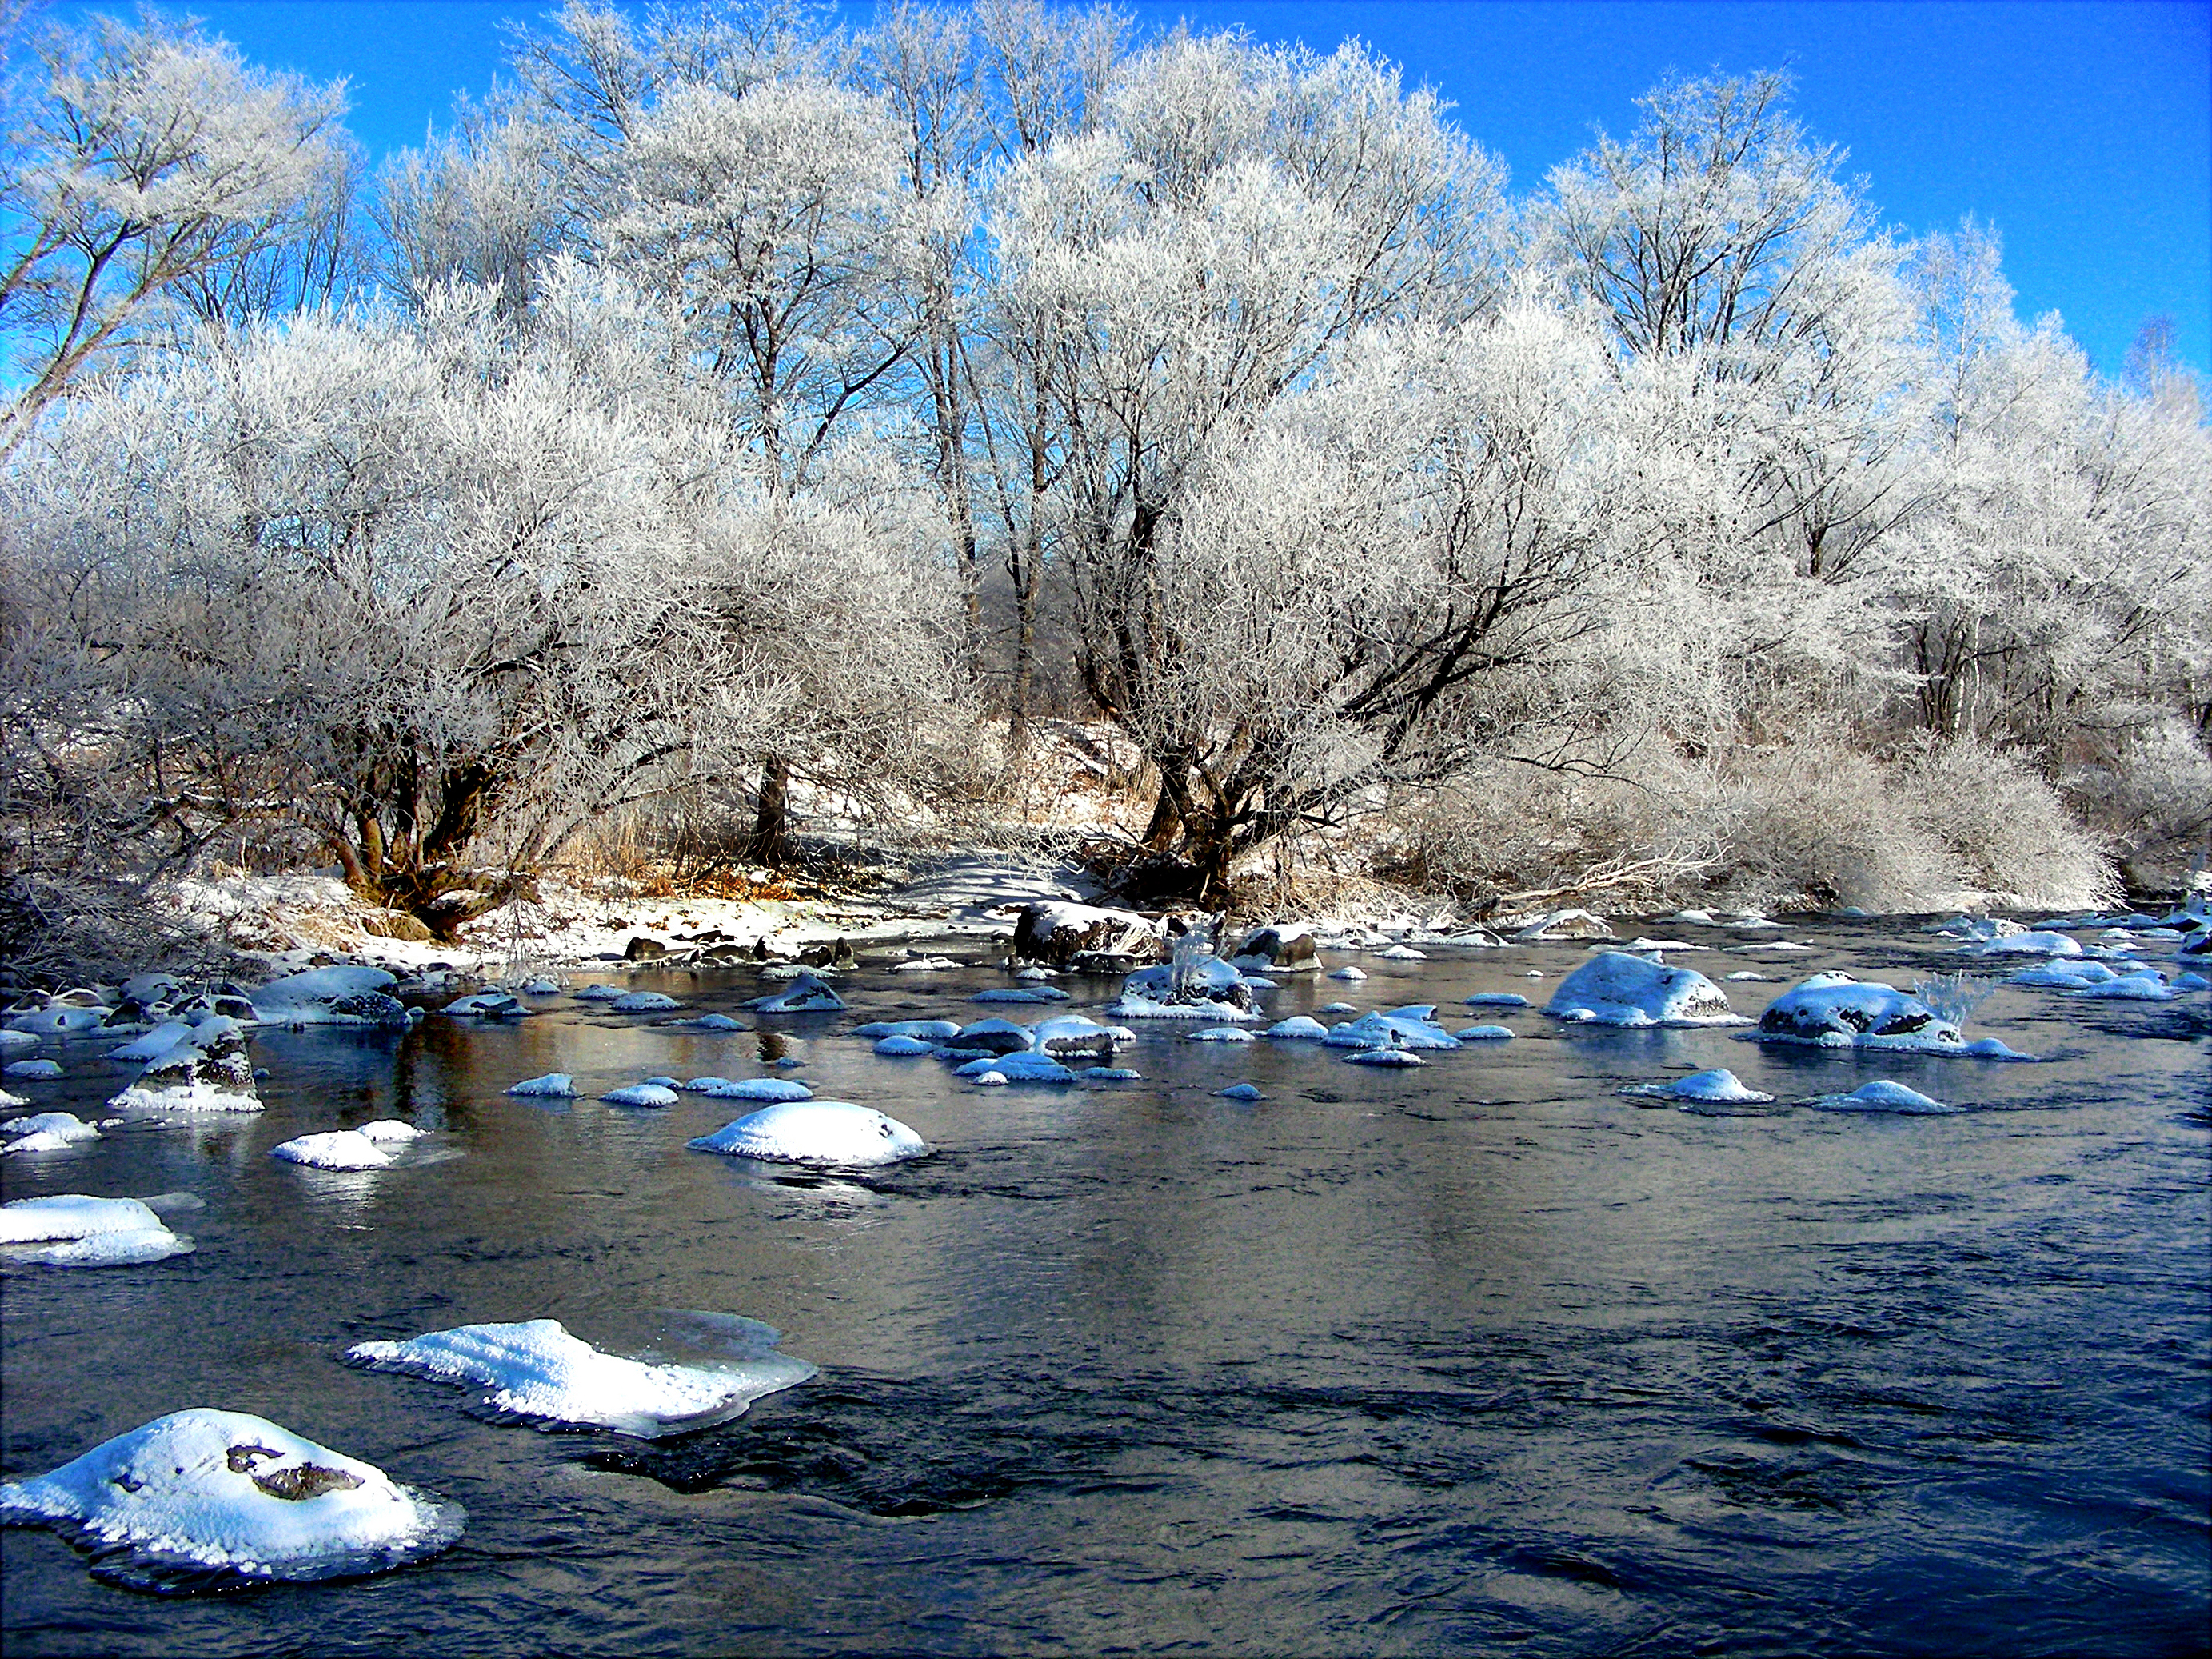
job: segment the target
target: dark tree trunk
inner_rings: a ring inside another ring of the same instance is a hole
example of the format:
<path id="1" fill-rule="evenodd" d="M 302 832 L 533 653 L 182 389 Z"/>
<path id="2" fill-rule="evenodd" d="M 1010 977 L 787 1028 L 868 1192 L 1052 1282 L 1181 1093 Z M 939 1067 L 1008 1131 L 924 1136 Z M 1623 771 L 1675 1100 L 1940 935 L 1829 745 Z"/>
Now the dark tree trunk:
<path id="1" fill-rule="evenodd" d="M 764 759 L 758 788 L 756 820 L 746 849 L 746 856 L 756 864 L 779 868 L 791 862 L 788 811 L 790 773 L 787 758 L 772 753 Z"/>

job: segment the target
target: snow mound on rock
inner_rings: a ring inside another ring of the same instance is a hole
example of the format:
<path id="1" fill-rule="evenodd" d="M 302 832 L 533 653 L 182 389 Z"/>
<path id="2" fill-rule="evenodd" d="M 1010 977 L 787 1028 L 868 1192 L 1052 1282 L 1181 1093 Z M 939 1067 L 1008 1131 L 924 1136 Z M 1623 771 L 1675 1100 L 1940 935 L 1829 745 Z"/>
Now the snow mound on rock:
<path id="1" fill-rule="evenodd" d="M 7 1023 L 12 1031 L 34 1036 L 70 1036 L 97 1030 L 106 1024 L 109 1011 L 103 1007 L 91 1008 L 52 1004 L 47 1007 L 10 1017 Z"/>
<path id="2" fill-rule="evenodd" d="M 1271 1039 L 1284 1040 L 1321 1041 L 1328 1036 L 1328 1027 L 1310 1016 L 1299 1015 L 1285 1019 L 1270 1027 L 1265 1035 Z"/>
<path id="3" fill-rule="evenodd" d="M 533 1012 L 514 996 L 501 991 L 485 991 L 465 995 L 442 1006 L 438 1012 L 450 1017 L 505 1021 L 524 1018 Z"/>
<path id="4" fill-rule="evenodd" d="M 2068 958 L 2081 957 L 2083 951 L 2078 941 L 2065 933 L 2045 931 L 2028 931 L 1972 941 L 1959 947 L 1958 954 L 1978 957 L 2019 956 Z"/>
<path id="5" fill-rule="evenodd" d="M 181 1020 L 167 1020 L 157 1024 L 132 1041 L 108 1051 L 106 1058 L 116 1061 L 143 1064 L 157 1059 L 182 1042 L 189 1040 L 194 1029 L 191 1023 Z"/>
<path id="6" fill-rule="evenodd" d="M 16 1060 L 5 1065 L 3 1074 L 9 1077 L 28 1081 L 46 1081 L 58 1079 L 64 1075 L 64 1067 L 51 1059 L 39 1058 Z"/>
<path id="7" fill-rule="evenodd" d="M 489 1413 L 521 1418 L 544 1427 L 596 1427 L 647 1439 L 686 1432 L 730 1420 L 743 1413 L 755 1400 L 805 1381 L 817 1373 L 811 1364 L 778 1354 L 702 1366 L 648 1363 L 604 1352 L 573 1335 L 557 1320 L 542 1319 L 514 1323 L 462 1326 L 400 1341 L 368 1341 L 354 1345 L 344 1356 L 351 1364 L 483 1389 L 477 1405 Z"/>
<path id="8" fill-rule="evenodd" d="M 977 1081 L 987 1073 L 997 1073 L 1004 1081 L 1068 1085 L 1075 1080 L 1073 1073 L 1049 1056 L 1040 1053 L 1014 1052 L 972 1060 L 956 1068 L 954 1076 Z"/>
<path id="9" fill-rule="evenodd" d="M 935 1044 L 948 1042 L 959 1034 L 961 1027 L 958 1022 L 945 1020 L 903 1020 L 872 1023 L 855 1028 L 854 1035 L 864 1038 L 880 1039 L 896 1037 L 916 1038 Z"/>
<path id="10" fill-rule="evenodd" d="M 195 1025 L 190 1036 L 150 1062 L 131 1084 L 107 1103 L 112 1109 L 128 1110 L 254 1112 L 262 1109 L 243 1033 L 234 1019 L 214 1015 Z"/>
<path id="11" fill-rule="evenodd" d="M 1419 1005 L 1387 1012 L 1373 1012 L 1354 1021 L 1341 1023 L 1330 1028 L 1322 1040 L 1326 1046 L 1368 1050 L 1449 1050 L 1460 1048 L 1460 1042 L 1432 1021 L 1433 1006 Z"/>
<path id="12" fill-rule="evenodd" d="M 1586 910 L 1568 908 L 1552 911 L 1530 920 L 1514 932 L 1511 938 L 1519 942 L 1534 942 L 1613 938 L 1613 931 L 1603 918 Z"/>
<path id="13" fill-rule="evenodd" d="M 1415 1054 L 1399 1048 L 1382 1048 L 1359 1050 L 1346 1056 L 1347 1063 L 1385 1068 L 1408 1068 L 1425 1066 L 1428 1062 Z"/>
<path id="14" fill-rule="evenodd" d="M 1744 1035 L 1751 1041 L 1804 1043 L 1826 1048 L 1850 1048 L 2008 1060 L 2030 1060 L 1993 1038 L 1966 1044 L 1957 1024 L 1939 1016 L 1927 1004 L 1883 982 L 1859 982 L 1839 972 L 1814 975 L 1778 998 L 1765 1012 L 1756 1030 Z"/>
<path id="15" fill-rule="evenodd" d="M 881 1038 L 875 1042 L 872 1051 L 880 1056 L 899 1058 L 924 1056 L 934 1053 L 939 1045 L 921 1038 L 902 1036 L 892 1036 Z"/>
<path id="16" fill-rule="evenodd" d="M 629 1107 L 660 1109 L 676 1105 L 678 1101 L 678 1092 L 673 1089 L 657 1083 L 644 1082 L 609 1091 L 598 1097 L 603 1103 Z"/>
<path id="17" fill-rule="evenodd" d="M 108 1441 L 43 1476 L 0 1486 L 0 1520 L 15 1524 L 53 1523 L 98 1557 L 95 1576 L 152 1589 L 216 1587 L 226 1583 L 330 1578 L 381 1571 L 435 1554 L 459 1537 L 466 1516 L 459 1505 L 398 1484 L 373 1465 L 331 1450 L 257 1416 L 200 1408 L 173 1413 Z"/>
<path id="18" fill-rule="evenodd" d="M 1133 1045 L 1137 1037 L 1127 1027 L 1105 1025 L 1079 1014 L 1062 1014 L 1041 1021 L 1033 1032 L 1033 1047 L 1036 1051 L 1063 1060 L 1078 1057 L 1104 1058 L 1114 1051 Z"/>
<path id="19" fill-rule="evenodd" d="M 2063 993 L 2070 1000 L 2106 1000 L 2164 1002 L 2176 1000 L 2178 994 L 2156 971 L 2148 970 L 2142 973 L 2114 977 L 2103 982 L 2086 984 Z"/>
<path id="20" fill-rule="evenodd" d="M 1626 1085 L 1615 1091 L 1621 1096 L 1655 1098 L 1669 1101 L 1726 1103 L 1769 1103 L 1776 1100 L 1774 1095 L 1751 1089 L 1725 1067 L 1696 1073 L 1661 1083 L 1650 1083 Z"/>
<path id="21" fill-rule="evenodd" d="M 696 1091 L 709 1098 L 744 1100 L 775 1103 L 805 1102 L 813 1098 L 813 1091 L 809 1086 L 793 1080 L 780 1079 L 757 1079 L 732 1082 L 718 1080 L 718 1086 L 699 1089 Z"/>
<path id="22" fill-rule="evenodd" d="M 387 1168 L 393 1161 L 392 1155 L 360 1131 L 349 1129 L 307 1134 L 273 1146 L 270 1155 L 274 1158 L 313 1168 L 338 1170 L 355 1170 Z"/>
<path id="23" fill-rule="evenodd" d="M 677 1000 L 660 993 L 647 991 L 634 991 L 614 1000 L 607 1005 L 611 1012 L 621 1013 L 663 1012 L 674 1010 L 683 1006 Z"/>
<path id="24" fill-rule="evenodd" d="M 782 1013 L 843 1011 L 848 1005 L 826 981 L 813 973 L 801 973 L 783 991 L 746 1001 L 740 1006 L 764 1013 Z"/>
<path id="25" fill-rule="evenodd" d="M 1889 1113 L 1909 1115 L 1945 1115 L 1957 1113 L 1962 1109 L 1937 1101 L 1897 1082 L 1884 1079 L 1871 1082 L 1847 1094 L 1832 1094 L 1808 1098 L 1798 1103 L 1807 1107 L 1826 1110 Z"/>
<path id="26" fill-rule="evenodd" d="M 1453 1034 L 1457 1041 L 1463 1044 L 1474 1042 L 1499 1042 L 1515 1040 L 1516 1034 L 1509 1028 L 1499 1024 L 1486 1024 L 1466 1027 Z"/>
<path id="27" fill-rule="evenodd" d="M 853 1167 L 880 1166 L 927 1155 L 931 1149 L 910 1127 L 873 1109 L 836 1100 L 781 1103 L 739 1118 L 712 1134 L 688 1142 L 693 1150 L 773 1161 Z"/>
<path id="28" fill-rule="evenodd" d="M 82 1194 L 61 1194 L 16 1200 L 0 1206 L 0 1245 L 43 1244 L 46 1247 L 16 1258 L 52 1266 L 88 1267 L 139 1265 L 193 1251 L 192 1240 L 172 1232 L 153 1208 L 137 1200 L 102 1198 Z"/>
<path id="29" fill-rule="evenodd" d="M 1605 951 L 1592 957 L 1563 979 L 1543 1012 L 1563 1021 L 1639 1028 L 1659 1026 L 1711 1026 L 1749 1023 L 1732 1011 L 1723 991 L 1703 975 L 1688 969 L 1669 966 L 1618 951 Z"/>
<path id="30" fill-rule="evenodd" d="M 515 1083 L 504 1091 L 507 1095 L 521 1097 L 574 1098 L 577 1093 L 573 1076 L 567 1073 L 551 1073 Z"/>
<path id="31" fill-rule="evenodd" d="M 283 977 L 257 988 L 251 996 L 255 1018 L 264 1024 L 296 1025 L 318 1024 L 404 1027 L 408 1022 L 407 1009 L 389 991 L 396 982 L 392 974 L 370 967 L 329 966 Z"/>
<path id="32" fill-rule="evenodd" d="M 1261 1101 L 1264 1097 L 1262 1092 L 1256 1085 L 1248 1083 L 1240 1083 L 1214 1091 L 1218 1097 L 1248 1103 Z"/>
<path id="33" fill-rule="evenodd" d="M 1188 1040 L 1197 1042 L 1237 1043 L 1251 1042 L 1256 1040 L 1253 1033 L 1237 1026 L 1224 1025 L 1211 1027 L 1187 1033 Z"/>
<path id="34" fill-rule="evenodd" d="M 21 1142 L 33 1139 L 46 1139 L 63 1145 L 98 1139 L 100 1130 L 68 1112 L 46 1112 L 0 1124 L 0 1137 L 6 1137 L 20 1147 Z M 46 1146 L 34 1150 L 52 1150 Z"/>
<path id="35" fill-rule="evenodd" d="M 1517 994 L 1509 993 L 1480 993 L 1462 999 L 1463 1006 L 1475 1007 L 1528 1008 L 1530 1005 L 1528 999 Z"/>

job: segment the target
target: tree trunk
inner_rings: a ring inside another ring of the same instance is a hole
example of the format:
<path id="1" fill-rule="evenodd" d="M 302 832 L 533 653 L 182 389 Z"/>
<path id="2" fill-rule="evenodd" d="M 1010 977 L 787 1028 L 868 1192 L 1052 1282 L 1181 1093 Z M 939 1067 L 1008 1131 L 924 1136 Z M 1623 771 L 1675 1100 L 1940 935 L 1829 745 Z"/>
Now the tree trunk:
<path id="1" fill-rule="evenodd" d="M 791 860 L 788 813 L 789 769 L 787 757 L 773 753 L 764 758 L 758 790 L 756 820 L 746 849 L 746 856 L 754 863 L 775 868 L 787 865 Z"/>

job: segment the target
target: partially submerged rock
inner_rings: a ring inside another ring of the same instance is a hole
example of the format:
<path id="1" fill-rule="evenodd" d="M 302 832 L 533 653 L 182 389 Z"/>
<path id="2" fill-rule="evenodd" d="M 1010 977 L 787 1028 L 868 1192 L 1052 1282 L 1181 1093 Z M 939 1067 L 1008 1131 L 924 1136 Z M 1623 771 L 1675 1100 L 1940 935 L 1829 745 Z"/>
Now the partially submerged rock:
<path id="1" fill-rule="evenodd" d="M 1433 1005 L 1417 1005 L 1390 1011 L 1371 1012 L 1356 1020 L 1341 1023 L 1328 1029 L 1322 1040 L 1327 1046 L 1365 1050 L 1454 1050 L 1462 1046 L 1459 1041 L 1435 1023 Z"/>
<path id="2" fill-rule="evenodd" d="M 1064 1014 L 1042 1021 L 1034 1030 L 1032 1046 L 1038 1052 L 1062 1060 L 1078 1058 L 1104 1059 L 1116 1050 L 1133 1045 L 1136 1035 L 1127 1027 L 1105 1025 L 1081 1015 Z"/>
<path id="3" fill-rule="evenodd" d="M 1012 951 L 1016 957 L 1068 967 L 1081 955 L 1103 955 L 1142 961 L 1157 961 L 1167 953 L 1166 936 L 1161 924 L 1130 911 L 1062 902 L 1032 903 L 1024 908 L 1017 921 Z"/>
<path id="4" fill-rule="evenodd" d="M 848 1005 L 825 981 L 811 972 L 802 972 L 783 991 L 747 1001 L 740 1006 L 764 1013 L 786 1013 L 842 1011 Z"/>
<path id="5" fill-rule="evenodd" d="M 1233 965 L 1201 952 L 1178 962 L 1142 969 L 1126 977 L 1122 995 L 1105 1011 L 1115 1018 L 1194 1018 L 1241 1022 L 1256 1020 L 1253 990 Z"/>
<path id="6" fill-rule="evenodd" d="M 1802 1106 L 1825 1110 L 1925 1115 L 1950 1115 L 1962 1109 L 1937 1101 L 1897 1082 L 1884 1079 L 1871 1082 L 1847 1094 L 1832 1094 L 1811 1097 L 1799 1102 Z"/>
<path id="7" fill-rule="evenodd" d="M 644 1082 L 608 1091 L 599 1097 L 603 1103 L 633 1108 L 663 1109 L 675 1105 L 679 1102 L 677 1090 L 659 1083 Z"/>
<path id="8" fill-rule="evenodd" d="M 1627 1085 L 1615 1091 L 1624 1097 L 1654 1098 L 1670 1102 L 1759 1104 L 1773 1103 L 1775 1096 L 1749 1088 L 1725 1067 L 1698 1072 L 1662 1083 Z"/>
<path id="9" fill-rule="evenodd" d="M 1859 982 L 1839 972 L 1814 975 L 1778 998 L 1765 1011 L 1753 1036 L 1759 1041 L 1805 1043 L 1826 1048 L 1873 1048 L 1912 1052 L 2020 1058 L 1999 1043 L 1966 1044 L 1958 1024 L 1942 1018 L 1923 1001 L 1882 982 Z"/>
<path id="10" fill-rule="evenodd" d="M 322 1024 L 400 1028 L 408 1024 L 407 1009 L 389 991 L 397 981 L 392 975 L 382 969 L 367 967 L 332 966 L 309 970 L 269 982 L 251 994 L 254 1016 L 264 1024 L 294 1025 Z"/>
<path id="11" fill-rule="evenodd" d="M 700 1430 L 740 1416 L 755 1400 L 805 1381 L 817 1373 L 813 1364 L 770 1352 L 751 1358 L 699 1365 L 648 1363 L 604 1352 L 573 1335 L 556 1320 L 543 1319 L 514 1323 L 472 1325 L 432 1332 L 403 1341 L 365 1341 L 346 1351 L 349 1364 L 483 1389 L 477 1406 L 489 1413 L 522 1418 L 542 1428 L 597 1427 L 638 1437 L 656 1437 Z"/>
<path id="12" fill-rule="evenodd" d="M 510 1096 L 529 1098 L 574 1098 L 577 1093 L 573 1076 L 567 1073 L 551 1073 L 519 1082 L 503 1091 Z"/>
<path id="13" fill-rule="evenodd" d="M 954 1075 L 976 1082 L 988 1073 L 995 1073 L 1008 1083 L 1073 1084 L 1075 1074 L 1046 1054 L 1029 1052 L 1017 1052 L 975 1060 L 956 1068 Z"/>
<path id="14" fill-rule="evenodd" d="M 846 1102 L 807 1101 L 775 1104 L 737 1120 L 714 1133 L 689 1142 L 693 1150 L 773 1161 L 848 1167 L 876 1167 L 927 1155 L 931 1149 L 912 1129 L 879 1112 Z"/>
<path id="15" fill-rule="evenodd" d="M 1534 942 L 1580 939 L 1607 939 L 1614 937 L 1613 931 L 1604 919 L 1584 909 L 1564 908 L 1544 913 L 1518 927 L 1511 935 L 1516 942 Z"/>
<path id="16" fill-rule="evenodd" d="M 0 1486 L 0 1522 L 54 1525 L 97 1557 L 94 1575 L 149 1589 L 186 1589 L 230 1582 L 320 1579 L 379 1572 L 437 1553 L 459 1537 L 466 1516 L 459 1506 L 394 1482 L 375 1466 L 329 1449 L 257 1416 L 202 1408 L 173 1413 L 105 1443 L 43 1477 Z"/>
<path id="17" fill-rule="evenodd" d="M 230 1018 L 215 1015 L 201 1021 L 189 1035 L 150 1062 L 134 1082 L 107 1103 L 112 1109 L 152 1111 L 218 1111 L 250 1112 L 262 1109 L 242 1030 Z"/>
<path id="18" fill-rule="evenodd" d="M 1563 980 L 1544 1011 L 1550 1016 L 1565 1021 L 1640 1028 L 1657 1026 L 1707 1026 L 1747 1023 L 1733 1011 L 1721 989 L 1700 973 L 1617 951 L 1605 951 L 1592 957 Z"/>
<path id="19" fill-rule="evenodd" d="M 514 996 L 501 991 L 486 991 L 463 995 L 438 1010 L 442 1014 L 457 1018 L 502 1021 L 523 1018 L 533 1012 Z"/>

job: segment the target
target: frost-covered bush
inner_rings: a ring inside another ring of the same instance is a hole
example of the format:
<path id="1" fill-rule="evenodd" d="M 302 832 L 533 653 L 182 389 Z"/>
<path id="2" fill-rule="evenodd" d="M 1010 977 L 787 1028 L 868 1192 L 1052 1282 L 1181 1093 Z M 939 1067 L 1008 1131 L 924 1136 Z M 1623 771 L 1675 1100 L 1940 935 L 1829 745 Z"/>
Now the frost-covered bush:
<path id="1" fill-rule="evenodd" d="M 2016 755 L 2000 752 L 1977 739 L 1929 742 L 1907 756 L 1892 774 L 1890 786 L 1921 830 L 1957 861 L 1966 884 L 1982 890 L 1994 903 L 2015 908 L 2088 908 L 2112 902 L 2119 896 L 2119 884 L 2096 836 L 2074 819 L 2057 791 Z"/>

